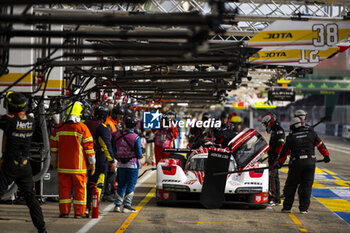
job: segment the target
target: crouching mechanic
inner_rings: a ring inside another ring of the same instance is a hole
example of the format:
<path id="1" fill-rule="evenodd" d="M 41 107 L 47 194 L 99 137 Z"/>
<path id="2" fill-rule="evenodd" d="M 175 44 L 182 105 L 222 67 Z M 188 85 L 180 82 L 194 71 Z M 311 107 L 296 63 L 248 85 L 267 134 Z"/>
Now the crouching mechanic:
<path id="1" fill-rule="evenodd" d="M 89 174 L 88 180 L 87 195 L 87 206 L 86 217 L 88 217 L 91 210 L 92 191 L 96 185 L 99 194 L 98 199 L 100 199 L 101 191 L 105 181 L 106 174 L 109 168 L 114 172 L 116 167 L 115 165 L 112 147 L 111 142 L 111 134 L 109 128 L 102 122 L 105 122 L 108 115 L 109 111 L 108 107 L 104 105 L 98 105 L 94 112 L 94 120 L 88 120 L 86 123 L 93 137 L 94 141 L 94 146 L 96 161 L 96 169 L 94 174 Z"/>
<path id="2" fill-rule="evenodd" d="M 7 190 L 9 185 L 14 181 L 23 195 L 30 212 L 31 217 L 34 225 L 38 230 L 39 233 L 46 232 L 42 211 L 38 201 L 35 197 L 32 170 L 29 161 L 29 151 L 34 129 L 34 119 L 26 114 L 24 110 L 27 104 L 26 97 L 21 93 L 16 93 L 11 91 L 7 93 L 5 101 L 5 107 L 8 112 L 8 114 L 0 116 L 0 127 L 4 132 L 5 146 L 2 160 L 0 163 L 0 198 Z"/>
<path id="3" fill-rule="evenodd" d="M 278 167 L 281 167 L 290 153 L 289 171 L 284 190 L 285 199 L 283 203 L 283 207 L 282 212 L 290 213 L 294 200 L 296 190 L 299 185 L 299 207 L 300 213 L 307 213 L 309 207 L 313 181 L 314 181 L 315 165 L 316 161 L 314 149 L 315 145 L 324 158 L 324 162 L 326 163 L 330 162 L 329 153 L 325 145 L 314 131 L 309 127 L 305 127 L 304 122 L 300 117 L 296 117 L 291 120 L 290 125 L 291 133 L 287 136 L 285 144 L 280 155 Z"/>
<path id="4" fill-rule="evenodd" d="M 114 202 L 115 205 L 114 212 L 119 212 L 123 211 L 125 213 L 137 212 L 138 211 L 131 207 L 132 201 L 134 195 L 134 191 L 138 176 L 138 169 L 140 168 L 140 164 L 139 159 L 142 159 L 141 141 L 139 136 L 133 130 L 138 122 L 137 117 L 133 114 L 127 114 L 124 118 L 124 122 L 126 129 L 119 131 L 113 135 L 112 144 L 115 155 L 118 162 L 117 166 L 118 168 L 118 177 L 117 196 Z M 121 210 L 121 205 L 123 205 L 123 210 Z"/>
<path id="5" fill-rule="evenodd" d="M 51 139 L 51 152 L 54 169 L 58 171 L 59 191 L 59 200 L 60 218 L 68 218 L 70 213 L 72 198 L 72 186 L 74 189 L 74 198 L 73 203 L 75 218 L 81 218 L 85 217 L 86 203 L 86 193 L 87 169 L 91 170 L 91 175 L 93 175 L 95 171 L 95 155 L 92 135 L 86 125 L 80 121 L 81 119 L 83 108 L 81 102 L 75 102 L 70 104 L 67 110 L 67 120 L 60 123 L 53 129 L 50 139 Z"/>

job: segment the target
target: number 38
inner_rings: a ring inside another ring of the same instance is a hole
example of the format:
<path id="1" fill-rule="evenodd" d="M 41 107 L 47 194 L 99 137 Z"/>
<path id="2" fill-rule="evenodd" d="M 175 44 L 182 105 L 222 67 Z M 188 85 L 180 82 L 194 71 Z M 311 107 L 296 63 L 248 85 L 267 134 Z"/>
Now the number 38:
<path id="1" fill-rule="evenodd" d="M 325 25 L 321 24 L 315 24 L 312 26 L 312 30 L 316 32 L 317 32 L 317 34 L 318 38 L 315 38 L 312 40 L 315 47 L 321 47 L 326 45 L 328 46 L 332 46 L 338 43 L 338 25 L 336 24 L 329 24 Z"/>

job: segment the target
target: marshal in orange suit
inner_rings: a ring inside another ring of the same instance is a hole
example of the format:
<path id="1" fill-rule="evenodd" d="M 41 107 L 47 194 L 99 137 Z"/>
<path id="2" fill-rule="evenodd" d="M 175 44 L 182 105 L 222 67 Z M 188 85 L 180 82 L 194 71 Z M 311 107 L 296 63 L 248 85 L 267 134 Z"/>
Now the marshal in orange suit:
<path id="1" fill-rule="evenodd" d="M 80 102 L 72 103 L 67 110 L 68 120 L 60 123 L 55 127 L 50 137 L 51 143 L 51 152 L 54 169 L 57 169 L 59 182 L 59 201 L 60 217 L 65 218 L 69 217 L 72 200 L 72 189 L 74 193 L 73 203 L 75 218 L 83 218 L 86 210 L 86 194 L 87 170 L 91 169 L 93 174 L 95 170 L 95 155 L 92 136 L 87 126 L 83 123 L 80 120 L 83 108 Z"/>

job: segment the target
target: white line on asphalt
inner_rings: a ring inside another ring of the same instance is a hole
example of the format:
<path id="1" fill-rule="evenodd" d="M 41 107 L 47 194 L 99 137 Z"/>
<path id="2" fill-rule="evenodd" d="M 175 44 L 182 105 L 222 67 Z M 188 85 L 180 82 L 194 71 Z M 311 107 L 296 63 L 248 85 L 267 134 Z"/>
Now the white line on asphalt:
<path id="1" fill-rule="evenodd" d="M 346 147 L 337 145 L 335 144 L 328 143 L 325 145 L 330 145 L 332 147 L 341 149 L 346 150 L 350 150 L 350 147 Z"/>
<path id="2" fill-rule="evenodd" d="M 330 146 L 328 144 L 326 145 L 327 149 L 333 150 L 341 153 L 350 154 L 349 149 L 350 151 L 350 148 L 345 148 L 342 150 L 343 149 L 339 149 L 332 146 L 334 145 Z"/>
<path id="3" fill-rule="evenodd" d="M 111 203 L 103 209 L 103 211 L 104 213 L 96 219 L 92 219 L 79 230 L 78 229 L 78 233 L 85 233 L 87 232 L 103 218 L 109 212 L 114 208 L 114 203 Z M 139 181 L 137 183 L 135 187 L 139 187 L 141 185 L 155 173 L 155 171 L 152 171 L 144 177 Z"/>

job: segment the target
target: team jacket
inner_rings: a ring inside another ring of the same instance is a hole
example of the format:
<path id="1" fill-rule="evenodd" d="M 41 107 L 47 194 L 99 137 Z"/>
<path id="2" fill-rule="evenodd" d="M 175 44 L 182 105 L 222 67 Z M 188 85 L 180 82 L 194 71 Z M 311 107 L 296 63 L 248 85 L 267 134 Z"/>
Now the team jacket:
<path id="1" fill-rule="evenodd" d="M 50 144 L 52 154 L 55 155 L 57 154 L 57 158 L 58 162 L 57 171 L 61 173 L 87 173 L 87 160 L 91 161 L 95 161 L 95 154 L 94 149 L 93 138 L 88 128 L 85 124 L 81 122 L 75 123 L 68 122 L 68 123 L 61 122 L 54 129 L 50 137 L 51 145 Z"/>
<path id="2" fill-rule="evenodd" d="M 29 151 L 34 129 L 34 120 L 32 117 L 28 116 L 23 112 L 21 112 L 14 115 L 10 114 L 0 116 L 0 127 L 4 132 L 4 137 L 3 144 L 4 142 L 3 151 L 4 153 L 3 158 L 8 159 L 17 160 L 20 155 L 25 158 L 29 156 Z"/>
<path id="3" fill-rule="evenodd" d="M 214 132 L 215 142 L 217 144 L 221 144 L 223 148 L 224 147 L 228 146 L 228 143 L 237 135 L 238 131 L 235 129 L 233 124 L 231 123 L 224 124 L 222 124 L 220 128 L 214 128 Z"/>
<path id="4" fill-rule="evenodd" d="M 272 127 L 271 130 L 271 134 L 269 143 L 270 149 L 269 147 L 268 153 L 269 157 L 275 157 L 277 158 L 279 154 L 280 154 L 284 144 L 285 140 L 285 133 L 282 127 L 276 122 Z"/>
<path id="5" fill-rule="evenodd" d="M 113 153 L 111 142 L 111 134 L 109 129 L 105 124 L 100 121 L 96 120 L 88 120 L 86 123 L 93 137 L 94 141 L 94 149 L 96 153 L 96 167 L 103 167 L 104 164 L 107 159 L 110 162 L 114 162 L 114 158 Z"/>
<path id="6" fill-rule="evenodd" d="M 111 116 L 108 116 L 105 122 L 105 126 L 106 124 L 110 129 L 111 133 L 113 133 L 117 131 L 116 125 L 118 125 L 116 121 L 113 120 Z"/>
<path id="7" fill-rule="evenodd" d="M 295 130 L 287 136 L 286 142 L 282 150 L 279 161 L 280 165 L 284 163 L 287 157 L 287 155 L 291 154 L 291 158 L 297 158 L 304 155 L 312 156 L 315 154 L 314 147 L 316 146 L 320 153 L 324 156 L 329 156 L 329 152 L 324 144 L 313 129 L 308 127 L 301 127 Z"/>

